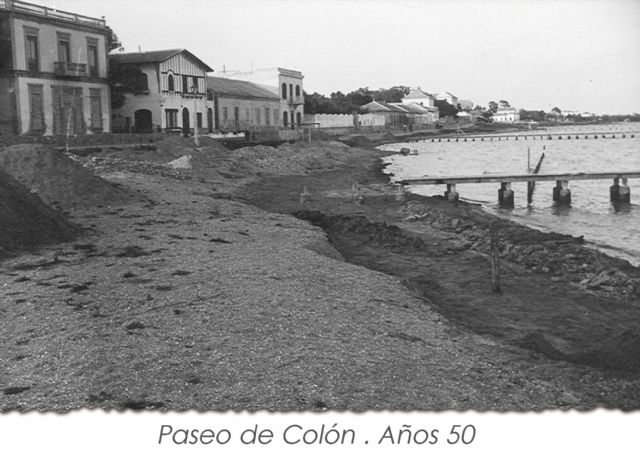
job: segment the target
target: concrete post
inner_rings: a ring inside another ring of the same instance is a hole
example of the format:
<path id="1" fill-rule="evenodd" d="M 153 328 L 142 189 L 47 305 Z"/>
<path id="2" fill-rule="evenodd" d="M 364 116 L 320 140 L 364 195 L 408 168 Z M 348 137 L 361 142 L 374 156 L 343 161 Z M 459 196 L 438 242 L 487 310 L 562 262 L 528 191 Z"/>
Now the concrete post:
<path id="1" fill-rule="evenodd" d="M 565 205 L 570 205 L 571 203 L 571 192 L 568 187 L 568 181 L 564 180 L 561 182 L 561 186 L 559 192 L 558 199 L 557 203 Z"/>
<path id="2" fill-rule="evenodd" d="M 456 184 L 447 184 L 447 189 L 444 195 L 449 201 L 458 201 L 459 199 L 459 195 L 457 191 L 456 190 Z"/>
<path id="3" fill-rule="evenodd" d="M 499 190 L 498 191 L 498 201 L 500 206 L 504 208 L 514 208 L 514 193 L 511 188 L 511 182 L 502 182 Z"/>
<path id="4" fill-rule="evenodd" d="M 560 191 L 562 188 L 562 181 L 556 181 L 556 185 L 553 189 L 553 201 L 556 202 L 559 200 Z"/>
<path id="5" fill-rule="evenodd" d="M 610 198 L 612 203 L 630 203 L 630 189 L 628 185 L 628 179 L 625 177 L 622 178 L 622 184 L 618 184 L 620 179 L 617 176 L 614 180 L 614 184 L 610 188 Z"/>

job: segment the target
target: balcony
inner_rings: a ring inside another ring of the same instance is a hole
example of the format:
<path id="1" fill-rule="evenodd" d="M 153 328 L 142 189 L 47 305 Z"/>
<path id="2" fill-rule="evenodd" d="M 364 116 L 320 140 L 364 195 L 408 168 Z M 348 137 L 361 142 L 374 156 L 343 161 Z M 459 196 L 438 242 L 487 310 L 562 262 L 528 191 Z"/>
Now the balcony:
<path id="1" fill-rule="evenodd" d="M 0 0 L 0 8 L 4 9 L 8 9 L 20 12 L 73 22 L 102 28 L 106 27 L 106 23 L 104 19 L 99 19 L 68 12 L 17 0 Z"/>
<path id="2" fill-rule="evenodd" d="M 293 106 L 302 105 L 304 104 L 304 97 L 302 96 L 291 96 L 286 100 L 288 104 Z"/>
<path id="3" fill-rule="evenodd" d="M 54 71 L 57 76 L 70 77 L 85 77 L 87 74 L 87 64 L 78 63 L 70 62 L 54 62 Z"/>

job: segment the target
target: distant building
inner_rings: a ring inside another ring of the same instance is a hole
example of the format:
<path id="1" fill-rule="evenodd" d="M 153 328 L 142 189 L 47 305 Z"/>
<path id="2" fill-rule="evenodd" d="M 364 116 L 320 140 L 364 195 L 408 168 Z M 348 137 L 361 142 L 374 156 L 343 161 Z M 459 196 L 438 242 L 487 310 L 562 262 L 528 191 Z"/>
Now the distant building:
<path id="1" fill-rule="evenodd" d="M 0 132 L 37 135 L 88 134 L 110 130 L 110 110 L 109 87 L 107 79 L 107 49 L 110 32 L 103 19 L 93 18 L 15 0 L 0 0 Z"/>
<path id="2" fill-rule="evenodd" d="M 458 103 L 463 111 L 467 111 L 467 112 L 471 111 L 474 107 L 475 103 L 473 101 L 466 99 L 460 99 L 459 98 Z"/>
<path id="3" fill-rule="evenodd" d="M 207 89 L 208 97 L 214 99 L 215 121 L 215 129 L 227 132 L 254 131 L 261 131 L 280 128 L 280 117 L 281 100 L 278 95 L 256 84 L 250 82 L 225 78 L 207 76 Z"/>
<path id="4" fill-rule="evenodd" d="M 123 53 L 109 54 L 111 69 L 114 103 L 121 105 L 113 110 L 113 131 L 131 131 L 140 132 L 163 131 L 180 131 L 186 135 L 192 134 L 195 125 L 209 132 L 213 132 L 214 124 L 213 100 L 208 100 L 206 96 L 206 73 L 212 71 L 210 67 L 186 49 L 171 49 L 145 52 Z M 206 116 L 206 128 L 204 124 L 203 116 Z"/>
<path id="5" fill-rule="evenodd" d="M 360 107 L 361 113 L 382 114 L 385 118 L 385 127 L 402 127 L 412 125 L 416 127 L 429 127 L 434 126 L 435 122 L 434 111 L 416 103 L 411 103 L 407 104 L 401 103 L 387 103 L 379 101 L 373 101 Z"/>
<path id="6" fill-rule="evenodd" d="M 435 108 L 435 100 L 434 96 L 421 90 L 418 86 L 417 88 L 411 88 L 409 92 L 406 96 L 402 98 L 402 104 L 408 104 L 415 103 L 428 108 Z"/>
<path id="7" fill-rule="evenodd" d="M 510 106 L 506 107 L 499 107 L 497 112 L 493 113 L 492 117 L 494 122 L 501 123 L 512 123 L 520 121 L 520 116 L 518 110 Z"/>
<path id="8" fill-rule="evenodd" d="M 281 126 L 294 129 L 296 125 L 301 125 L 303 121 L 304 109 L 303 82 L 304 77 L 300 71 L 292 70 L 278 67 L 276 68 L 270 68 L 258 69 L 248 72 L 227 72 L 216 75 L 219 77 L 252 82 L 270 91 L 280 97 L 280 110 L 282 119 Z"/>

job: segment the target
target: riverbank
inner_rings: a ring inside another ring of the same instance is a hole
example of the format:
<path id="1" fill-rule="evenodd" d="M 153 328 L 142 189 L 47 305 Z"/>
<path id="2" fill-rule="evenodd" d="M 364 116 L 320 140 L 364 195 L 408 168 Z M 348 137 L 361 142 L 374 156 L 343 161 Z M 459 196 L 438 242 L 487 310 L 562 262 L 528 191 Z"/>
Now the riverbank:
<path id="1" fill-rule="evenodd" d="M 638 270 L 582 247 L 575 239 L 532 231 L 502 220 L 497 222 L 503 243 L 502 294 L 491 291 L 484 230 L 497 221 L 472 204 L 449 204 L 441 199 L 410 196 L 406 203 L 398 201 L 380 169 L 381 151 L 346 147 L 335 143 L 244 149 L 231 152 L 212 143 L 195 150 L 187 141 L 177 140 L 155 150 L 117 151 L 76 158 L 101 176 L 141 197 L 115 206 L 86 205 L 69 211 L 70 221 L 85 228 L 81 237 L 1 261 L 0 272 L 5 299 L 1 308 L 5 322 L 0 338 L 1 410 L 67 410 L 82 407 L 177 410 L 413 410 L 510 410 L 640 408 Z M 574 285 L 578 277 L 601 269 L 618 271 L 631 281 L 626 284 Z M 588 272 L 572 272 L 567 266 L 587 263 Z"/>

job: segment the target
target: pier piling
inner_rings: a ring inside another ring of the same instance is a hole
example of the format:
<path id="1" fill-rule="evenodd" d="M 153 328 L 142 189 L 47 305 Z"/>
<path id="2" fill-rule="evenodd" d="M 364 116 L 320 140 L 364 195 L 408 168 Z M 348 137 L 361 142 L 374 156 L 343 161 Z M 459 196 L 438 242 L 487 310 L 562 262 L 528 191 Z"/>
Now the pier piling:
<path id="1" fill-rule="evenodd" d="M 628 185 L 628 179 L 625 177 L 622 178 L 622 184 L 619 183 L 620 179 L 615 176 L 613 185 L 610 188 L 610 199 L 612 203 L 630 203 L 630 189 Z"/>
<path id="2" fill-rule="evenodd" d="M 445 198 L 450 201 L 458 201 L 459 197 L 459 195 L 457 191 L 456 190 L 456 184 L 447 184 L 447 189 L 445 193 L 444 194 Z"/>
<path id="3" fill-rule="evenodd" d="M 499 190 L 498 191 L 498 200 L 500 207 L 505 208 L 514 208 L 514 192 L 511 188 L 511 182 L 502 182 Z"/>

